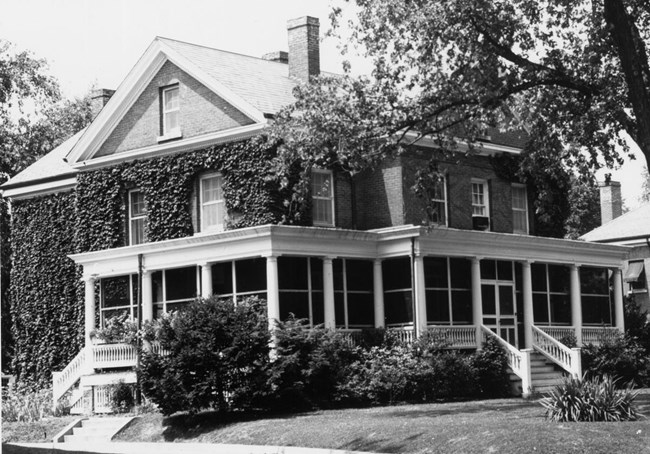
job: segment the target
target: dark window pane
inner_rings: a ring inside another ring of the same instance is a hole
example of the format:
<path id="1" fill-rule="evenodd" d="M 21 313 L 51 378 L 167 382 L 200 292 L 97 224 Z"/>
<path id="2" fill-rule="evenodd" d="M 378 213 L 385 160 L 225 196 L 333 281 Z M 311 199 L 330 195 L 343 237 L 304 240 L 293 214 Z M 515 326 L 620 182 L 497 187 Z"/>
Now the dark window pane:
<path id="1" fill-rule="evenodd" d="M 514 305 L 513 290 L 511 286 L 507 285 L 499 285 L 499 307 L 500 315 L 514 315 Z"/>
<path id="2" fill-rule="evenodd" d="M 278 277 L 279 289 L 308 290 L 308 266 L 307 258 L 301 257 L 278 257 Z M 239 268 L 238 270 L 238 278 L 239 276 Z M 239 287 L 239 280 L 238 282 L 238 289 Z"/>
<path id="3" fill-rule="evenodd" d="M 495 287 L 492 285 L 482 285 L 481 288 L 483 314 L 496 314 L 496 310 Z"/>
<path id="4" fill-rule="evenodd" d="M 180 311 L 188 307 L 191 303 L 192 302 L 186 301 L 182 302 L 174 303 L 169 303 L 165 306 L 167 306 L 167 312 Z"/>
<path id="5" fill-rule="evenodd" d="M 343 327 L 345 326 L 345 315 L 344 298 L 344 294 L 341 292 L 335 292 L 334 296 L 335 308 L 335 316 L 336 326 Z"/>
<path id="6" fill-rule="evenodd" d="M 373 291 L 373 265 L 372 261 L 347 259 L 346 261 L 347 287 L 348 291 Z"/>
<path id="7" fill-rule="evenodd" d="M 459 289 L 471 289 L 471 261 L 463 258 L 449 258 L 450 264 L 451 284 L 452 288 Z"/>
<path id="8" fill-rule="evenodd" d="M 311 282 L 312 290 L 323 290 L 323 260 L 318 258 L 310 258 L 311 268 Z"/>
<path id="9" fill-rule="evenodd" d="M 515 286 L 517 291 L 519 292 L 523 290 L 522 264 L 518 262 L 515 262 Z"/>
<path id="10" fill-rule="evenodd" d="M 101 287 L 103 296 L 102 301 L 102 306 L 106 308 L 111 307 L 126 306 L 130 305 L 130 299 L 129 295 L 130 291 L 129 280 L 129 276 L 118 276 L 120 277 L 104 278 L 101 279 Z"/>
<path id="11" fill-rule="evenodd" d="M 409 256 L 404 258 L 388 259 L 382 262 L 383 280 L 384 290 L 403 289 L 411 289 L 411 265 Z"/>
<path id="12" fill-rule="evenodd" d="M 126 315 L 130 317 L 130 309 L 124 308 L 122 309 L 115 309 L 111 310 L 103 311 L 104 322 L 104 326 L 105 326 L 107 322 L 111 319 Z"/>
<path id="13" fill-rule="evenodd" d="M 454 324 L 459 324 L 466 323 L 468 324 L 472 323 L 473 314 L 472 313 L 472 297 L 470 291 L 454 290 L 452 293 L 452 315 Z"/>
<path id="14" fill-rule="evenodd" d="M 280 292 L 279 297 L 280 315 L 281 320 L 287 320 L 292 313 L 297 319 L 309 319 L 308 293 L 304 292 Z"/>
<path id="15" fill-rule="evenodd" d="M 565 266 L 557 265 L 548 265 L 549 287 L 551 292 L 565 293 L 569 293 L 570 285 L 570 279 L 569 268 Z"/>
<path id="16" fill-rule="evenodd" d="M 447 265 L 447 259 L 439 257 L 424 257 L 424 263 L 425 285 L 428 288 L 448 288 Z"/>
<path id="17" fill-rule="evenodd" d="M 197 276 L 196 267 L 189 267 L 183 268 L 165 270 L 166 301 L 182 299 L 193 298 L 197 296 L 196 282 Z"/>
<path id="18" fill-rule="evenodd" d="M 513 281 L 512 262 L 506 261 L 497 261 L 497 272 L 499 280 L 509 281 Z"/>
<path id="19" fill-rule="evenodd" d="M 229 294 L 233 294 L 232 269 L 232 262 L 222 262 L 213 264 L 211 268 L 212 280 L 212 286 L 213 294 L 218 295 Z"/>
<path id="20" fill-rule="evenodd" d="M 322 292 L 312 292 L 312 301 L 313 325 L 319 325 L 324 323 L 324 300 Z"/>
<path id="21" fill-rule="evenodd" d="M 571 316 L 570 297 L 567 295 L 550 295 L 551 315 L 551 320 L 552 324 L 571 324 Z"/>
<path id="22" fill-rule="evenodd" d="M 157 271 L 152 274 L 152 290 L 153 302 L 163 302 L 163 282 L 162 271 Z"/>
<path id="23" fill-rule="evenodd" d="M 413 311 L 411 293 L 412 292 L 409 291 L 403 292 L 385 293 L 384 298 L 386 322 L 389 325 L 394 324 L 411 323 L 413 320 Z"/>
<path id="24" fill-rule="evenodd" d="M 607 268 L 581 267 L 580 270 L 580 274 L 581 294 L 593 294 L 606 295 L 609 293 L 608 276 Z"/>
<path id="25" fill-rule="evenodd" d="M 533 309 L 534 323 L 543 323 L 548 324 L 549 320 L 547 296 L 547 294 L 533 294 Z"/>
<path id="26" fill-rule="evenodd" d="M 334 259 L 333 262 L 333 270 L 334 290 L 343 290 L 343 259 Z"/>
<path id="27" fill-rule="evenodd" d="M 162 304 L 154 304 L 153 309 L 153 318 L 156 319 L 160 318 L 162 316 L 163 312 L 163 308 Z"/>
<path id="28" fill-rule="evenodd" d="M 138 305 L 138 296 L 139 280 L 139 276 L 136 274 L 132 275 L 131 274 L 131 278 L 132 286 L 131 284 L 132 294 L 132 300 L 134 305 Z M 134 315 L 137 317 L 137 314 Z"/>
<path id="29" fill-rule="evenodd" d="M 449 296 L 447 290 L 427 290 L 426 293 L 427 321 L 430 323 L 450 323 L 449 302 Z"/>
<path id="30" fill-rule="evenodd" d="M 348 323 L 350 328 L 361 327 L 374 326 L 374 299 L 372 294 L 353 293 L 348 295 Z"/>
<path id="31" fill-rule="evenodd" d="M 532 287 L 533 291 L 537 291 L 544 292 L 547 290 L 546 283 L 546 266 L 547 265 L 543 264 L 531 263 L 532 283 Z"/>
<path id="32" fill-rule="evenodd" d="M 266 291 L 266 258 L 255 258 L 257 259 L 252 259 L 237 261 L 235 262 L 236 270 L 236 291 L 239 293 L 253 291 Z"/>
<path id="33" fill-rule="evenodd" d="M 489 279 L 493 280 L 496 279 L 496 262 L 493 260 L 484 259 L 480 261 L 481 279 Z"/>
<path id="34" fill-rule="evenodd" d="M 610 300 L 608 296 L 582 296 L 583 322 L 587 324 L 602 324 L 609 325 L 612 321 L 610 304 Z"/>

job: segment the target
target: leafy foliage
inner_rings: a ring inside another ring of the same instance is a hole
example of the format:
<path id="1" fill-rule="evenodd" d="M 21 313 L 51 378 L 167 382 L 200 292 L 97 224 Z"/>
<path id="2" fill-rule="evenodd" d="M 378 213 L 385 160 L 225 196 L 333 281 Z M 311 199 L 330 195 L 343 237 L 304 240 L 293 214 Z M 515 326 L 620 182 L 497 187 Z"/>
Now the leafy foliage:
<path id="1" fill-rule="evenodd" d="M 546 398 L 541 399 L 541 404 L 546 410 L 545 414 L 547 418 L 557 422 L 582 421 L 625 421 L 638 419 L 639 415 L 633 404 L 637 394 L 630 386 L 622 390 L 618 388 L 615 378 L 607 376 L 588 379 L 566 378 L 562 384 L 555 387 Z"/>
<path id="2" fill-rule="evenodd" d="M 38 390 L 23 387 L 17 388 L 12 387 L 2 390 L 2 422 L 30 422 L 39 421 L 48 416 L 60 416 L 66 412 L 65 407 L 59 406 L 53 411 L 52 406 L 52 390 L 47 388 Z"/>
<path id="3" fill-rule="evenodd" d="M 198 301 L 169 317 L 162 318 L 154 330 L 149 331 L 168 354 L 158 354 L 150 351 L 143 354 L 139 376 L 144 394 L 160 407 L 163 414 L 168 415 L 178 411 L 188 411 L 192 413 L 208 408 L 224 411 L 248 408 L 265 393 L 265 371 L 269 356 L 269 335 L 268 326 L 262 302 L 256 298 L 249 298 L 235 305 L 231 300 L 221 300 L 214 297 L 207 300 Z"/>
<path id="4" fill-rule="evenodd" d="M 91 333 L 91 338 L 95 338 L 106 343 L 127 343 L 132 345 L 136 344 L 138 337 L 138 330 L 137 321 L 130 320 L 130 315 L 126 313 L 123 313 L 109 318 L 105 322 L 103 327 L 94 329 Z"/>
<path id="5" fill-rule="evenodd" d="M 481 395 L 487 397 L 500 397 L 507 396 L 510 391 L 510 386 L 508 368 L 508 361 L 503 348 L 499 345 L 498 341 L 490 336 L 483 344 L 483 348 L 474 355 L 473 361 L 473 365 L 476 375 L 476 381 L 479 387 L 478 392 Z"/>
<path id="6" fill-rule="evenodd" d="M 12 332 L 15 344 L 14 369 L 20 382 L 45 386 L 51 383 L 51 370 L 61 370 L 78 353 L 83 343 L 83 291 L 80 279 L 80 272 L 67 255 L 76 252 L 74 241 L 75 231 L 74 219 L 69 215 L 74 211 L 75 195 L 71 192 L 44 196 L 27 200 L 16 200 L 12 206 L 13 263 L 10 292 L 13 325 Z"/>
<path id="7" fill-rule="evenodd" d="M 624 303 L 624 317 L 626 334 L 633 340 L 637 342 L 644 348 L 650 358 L 650 323 L 647 312 L 642 310 L 640 306 L 635 300 L 634 294 L 626 296 Z M 650 368 L 650 359 L 647 364 Z"/>
<path id="8" fill-rule="evenodd" d="M 627 335 L 619 334 L 618 335 L 604 339 L 597 345 L 590 344 L 582 348 L 582 365 L 587 377 L 597 377 L 607 375 L 615 377 L 623 384 L 635 384 L 639 386 L 646 386 L 649 379 L 648 375 L 650 358 L 644 348 Z"/>
<path id="9" fill-rule="evenodd" d="M 131 411 L 135 405 L 134 390 L 134 385 L 125 383 L 122 381 L 119 382 L 110 386 L 111 406 L 112 411 L 116 413 L 125 413 Z"/>

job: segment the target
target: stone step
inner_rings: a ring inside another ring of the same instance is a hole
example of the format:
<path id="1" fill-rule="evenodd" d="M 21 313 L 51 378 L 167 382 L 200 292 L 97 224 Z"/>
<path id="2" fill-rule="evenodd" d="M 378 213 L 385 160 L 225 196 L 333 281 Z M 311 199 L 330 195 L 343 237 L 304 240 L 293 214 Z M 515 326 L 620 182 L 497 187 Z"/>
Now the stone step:
<path id="1" fill-rule="evenodd" d="M 110 418 L 92 418 L 82 421 L 81 427 L 74 427 L 70 434 L 64 436 L 64 443 L 90 443 L 94 441 L 110 441 L 114 435 L 129 423 L 134 418 L 130 417 L 112 417 Z"/>
<path id="2" fill-rule="evenodd" d="M 536 390 L 541 387 L 553 387 L 557 385 L 562 383 L 562 379 L 560 378 L 546 378 L 548 379 L 543 379 L 537 380 L 533 379 L 532 382 L 533 386 Z"/>
<path id="3" fill-rule="evenodd" d="M 531 374 L 531 378 L 534 383 L 536 380 L 555 379 L 559 380 L 561 381 L 563 377 L 562 374 L 554 371 L 550 371 L 552 372 L 535 373 Z"/>

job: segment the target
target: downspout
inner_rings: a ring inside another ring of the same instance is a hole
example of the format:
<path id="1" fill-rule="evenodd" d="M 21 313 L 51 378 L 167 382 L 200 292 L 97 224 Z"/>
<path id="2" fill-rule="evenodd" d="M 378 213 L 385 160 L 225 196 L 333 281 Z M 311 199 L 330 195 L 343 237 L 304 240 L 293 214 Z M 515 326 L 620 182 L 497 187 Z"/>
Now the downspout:
<path id="1" fill-rule="evenodd" d="M 418 330 L 415 328 L 418 326 L 417 313 L 417 307 L 415 281 L 415 237 L 411 237 L 410 265 L 411 267 L 411 283 L 412 305 L 413 323 L 413 327 L 414 339 L 416 338 Z"/>
<path id="2" fill-rule="evenodd" d="M 137 323 L 138 333 L 140 334 L 142 327 L 142 297 L 143 293 L 142 289 L 143 259 L 143 254 L 138 254 L 138 280 L 137 303 Z M 139 334 L 136 338 L 136 381 L 137 379 L 136 388 L 136 404 L 141 406 L 142 400 L 142 394 L 141 385 L 137 371 L 139 371 L 141 361 L 142 343 L 141 337 Z"/>

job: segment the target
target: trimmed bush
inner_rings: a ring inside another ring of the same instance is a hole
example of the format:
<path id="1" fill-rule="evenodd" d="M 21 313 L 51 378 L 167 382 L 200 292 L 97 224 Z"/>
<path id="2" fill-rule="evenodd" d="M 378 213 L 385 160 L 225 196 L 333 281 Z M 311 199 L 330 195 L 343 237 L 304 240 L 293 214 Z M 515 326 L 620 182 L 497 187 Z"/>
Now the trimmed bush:
<path id="1" fill-rule="evenodd" d="M 474 369 L 478 396 L 483 397 L 503 397 L 510 394 L 510 385 L 508 369 L 508 361 L 506 353 L 497 340 L 489 336 L 484 343 L 482 349 L 474 354 L 472 364 Z"/>
<path id="2" fill-rule="evenodd" d="M 541 404 L 546 410 L 545 414 L 546 418 L 557 422 L 582 421 L 625 421 L 638 419 L 639 415 L 633 404 L 637 394 L 630 386 L 623 390 L 617 389 L 617 381 L 610 376 L 605 376 L 601 378 L 584 379 L 566 378 L 563 383 L 550 392 L 548 396 L 541 400 Z"/>
<path id="3" fill-rule="evenodd" d="M 159 342 L 165 354 L 144 352 L 139 373 L 141 385 L 145 395 L 157 405 L 165 416 L 179 411 L 194 413 L 204 409 L 227 411 L 246 409 L 252 407 L 263 397 L 268 395 L 265 378 L 269 356 L 270 337 L 263 301 L 253 297 L 240 302 L 236 305 L 231 301 L 213 297 L 206 300 L 199 300 L 181 311 L 160 319 L 145 329 L 145 340 Z"/>
<path id="4" fill-rule="evenodd" d="M 590 344 L 582 349 L 582 365 L 587 377 L 595 377 L 609 375 L 618 378 L 617 382 L 622 386 L 631 382 L 639 386 L 643 386 L 649 383 L 648 371 L 649 359 L 646 351 L 634 340 L 628 336 L 618 333 L 616 335 L 602 340 L 599 345 Z"/>
<path id="5" fill-rule="evenodd" d="M 127 384 L 121 381 L 111 386 L 111 408 L 114 413 L 125 413 L 131 411 L 135 405 L 135 400 L 134 396 L 135 386 L 132 384 Z"/>

